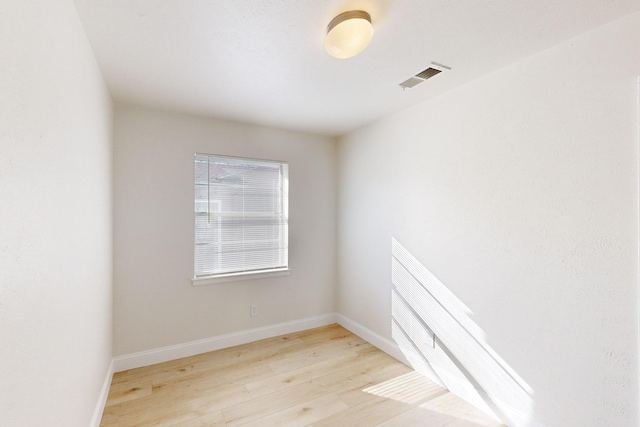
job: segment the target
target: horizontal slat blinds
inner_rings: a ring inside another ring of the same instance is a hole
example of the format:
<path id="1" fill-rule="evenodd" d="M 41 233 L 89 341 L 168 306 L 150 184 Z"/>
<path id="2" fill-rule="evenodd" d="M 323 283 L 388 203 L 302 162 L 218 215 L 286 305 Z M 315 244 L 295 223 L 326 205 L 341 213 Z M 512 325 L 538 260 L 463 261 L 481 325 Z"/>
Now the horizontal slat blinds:
<path id="1" fill-rule="evenodd" d="M 199 278 L 232 273 L 261 271 L 286 268 L 288 264 L 288 165 L 282 162 L 226 157 L 202 154 L 195 155 L 195 277 Z"/>

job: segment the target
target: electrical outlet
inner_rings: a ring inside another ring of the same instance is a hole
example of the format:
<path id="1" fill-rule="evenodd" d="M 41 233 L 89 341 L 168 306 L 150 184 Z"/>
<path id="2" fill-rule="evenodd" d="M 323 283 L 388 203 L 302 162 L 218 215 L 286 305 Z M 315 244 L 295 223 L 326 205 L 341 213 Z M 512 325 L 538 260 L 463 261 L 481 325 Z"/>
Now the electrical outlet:
<path id="1" fill-rule="evenodd" d="M 258 314 L 258 309 L 257 305 L 250 305 L 250 316 L 252 317 L 256 317 Z"/>

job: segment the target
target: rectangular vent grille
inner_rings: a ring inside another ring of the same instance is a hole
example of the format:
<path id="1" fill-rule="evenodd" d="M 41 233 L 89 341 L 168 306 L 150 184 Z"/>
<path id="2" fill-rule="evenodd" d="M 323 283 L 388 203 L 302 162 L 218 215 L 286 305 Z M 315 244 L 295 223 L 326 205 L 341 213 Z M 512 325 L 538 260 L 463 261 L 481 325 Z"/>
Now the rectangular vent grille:
<path id="1" fill-rule="evenodd" d="M 417 76 L 415 77 L 421 78 L 426 80 L 440 73 L 442 71 L 437 69 L 430 67 L 415 75 Z"/>
<path id="2" fill-rule="evenodd" d="M 412 77 L 399 84 L 402 89 L 411 88 L 434 76 L 435 76 L 443 71 L 451 70 L 451 68 L 434 62 L 432 62 L 430 67 L 424 70 Z"/>

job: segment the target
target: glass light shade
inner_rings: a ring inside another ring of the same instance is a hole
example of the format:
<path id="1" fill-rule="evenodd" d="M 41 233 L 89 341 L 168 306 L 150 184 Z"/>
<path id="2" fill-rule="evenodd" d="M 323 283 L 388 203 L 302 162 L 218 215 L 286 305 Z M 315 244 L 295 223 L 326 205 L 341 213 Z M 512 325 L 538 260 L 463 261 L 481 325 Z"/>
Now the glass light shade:
<path id="1" fill-rule="evenodd" d="M 374 32 L 370 16 L 367 12 L 361 11 L 349 11 L 341 14 L 332 20 L 327 29 L 327 33 L 325 41 L 325 50 L 332 56 L 341 59 L 353 57 L 363 51 L 368 45 L 372 38 Z"/>

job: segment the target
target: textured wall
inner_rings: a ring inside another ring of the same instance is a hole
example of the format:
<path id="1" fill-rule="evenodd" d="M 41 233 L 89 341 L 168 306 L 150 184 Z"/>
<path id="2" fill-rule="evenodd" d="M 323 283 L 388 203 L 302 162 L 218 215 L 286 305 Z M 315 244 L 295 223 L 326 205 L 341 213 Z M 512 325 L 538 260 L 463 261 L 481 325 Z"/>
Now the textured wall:
<path id="1" fill-rule="evenodd" d="M 348 134 L 339 142 L 339 235 L 338 312 L 391 339 L 392 239 L 416 262 L 405 270 L 435 277 L 431 289 L 447 289 L 446 314 L 452 323 L 449 332 L 464 326 L 488 353 L 495 352 L 505 370 L 513 369 L 526 392 L 521 400 L 510 403 L 520 425 L 573 426 L 637 426 L 638 378 L 638 97 L 637 78 L 640 73 L 640 14 L 634 14 L 427 102 Z M 468 345 L 455 354 L 441 342 L 433 353 L 424 352 L 429 362 L 457 382 L 494 378 L 477 365 L 478 355 Z M 508 399 L 509 385 L 481 380 L 479 385 L 492 399 Z M 456 358 L 470 373 L 451 362 Z"/>
<path id="2" fill-rule="evenodd" d="M 114 287 L 115 291 L 114 310 L 114 355 L 119 356 L 304 318 L 334 311 L 335 291 L 335 141 L 330 138 L 179 114 L 154 111 L 140 107 L 117 105 L 115 114 Z M 289 161 L 290 182 L 289 262 L 292 273 L 288 276 L 193 287 L 193 185 L 194 175 L 193 156 L 195 152 Z M 249 304 L 258 304 L 258 317 L 249 317 Z"/>
<path id="3" fill-rule="evenodd" d="M 90 424 L 111 360 L 112 297 L 111 158 L 111 101 L 71 1 L 33 1 L 9 0 L 3 2 L 0 20 L 0 202 L 0 426 L 86 426 Z"/>

